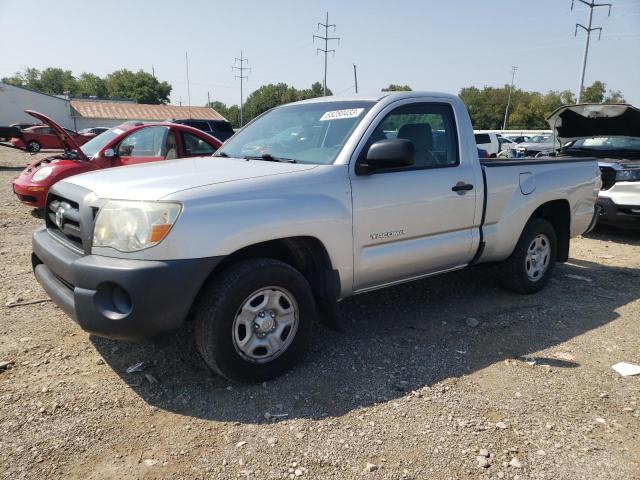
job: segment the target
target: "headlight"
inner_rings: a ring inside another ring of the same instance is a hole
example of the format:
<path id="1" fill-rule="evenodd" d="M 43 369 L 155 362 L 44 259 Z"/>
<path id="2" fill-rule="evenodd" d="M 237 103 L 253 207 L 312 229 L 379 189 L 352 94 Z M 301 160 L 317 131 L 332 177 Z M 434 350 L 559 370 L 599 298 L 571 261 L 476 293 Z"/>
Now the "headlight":
<path id="1" fill-rule="evenodd" d="M 109 200 L 100 210 L 96 219 L 93 236 L 93 247 L 110 247 L 123 252 L 137 251 L 151 247 L 161 242 L 167 235 L 180 214 L 183 206 L 178 203 Z"/>
<path id="2" fill-rule="evenodd" d="M 39 182 L 47 178 L 53 172 L 53 168 L 49 166 L 44 166 L 46 167 L 42 167 L 36 171 L 33 175 L 32 180 L 36 182 Z"/>
<path id="3" fill-rule="evenodd" d="M 615 176 L 616 181 L 640 181 L 640 168 L 637 169 L 620 170 L 616 172 L 616 178 Z"/>

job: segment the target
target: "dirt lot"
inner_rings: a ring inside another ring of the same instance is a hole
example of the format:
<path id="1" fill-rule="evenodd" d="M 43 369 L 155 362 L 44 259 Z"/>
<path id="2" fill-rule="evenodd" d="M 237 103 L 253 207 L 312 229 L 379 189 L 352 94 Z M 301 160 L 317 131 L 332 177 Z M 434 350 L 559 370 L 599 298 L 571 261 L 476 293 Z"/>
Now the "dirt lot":
<path id="1" fill-rule="evenodd" d="M 622 378 L 610 366 L 620 361 L 640 363 L 640 234 L 601 228 L 589 236 L 572 240 L 571 262 L 557 268 L 553 281 L 543 293 L 521 297 L 500 290 L 489 268 L 477 268 L 356 297 L 342 303 L 342 327 L 340 332 L 317 326 L 305 362 L 284 377 L 264 385 L 232 385 L 209 373 L 193 347 L 191 326 L 156 343 L 133 344 L 89 337 L 50 302 L 11 308 L 6 303 L 47 298 L 32 276 L 30 265 L 30 233 L 41 223 L 11 195 L 10 181 L 17 172 L 0 169 L 0 362 L 13 362 L 13 368 L 0 371 L 0 479 L 103 478 L 271 478 L 560 479 L 640 479 L 640 376 Z M 22 165 L 28 156 L 12 152 L 0 158 L 0 165 Z M 144 361 L 145 371 L 127 374 L 127 366 Z"/>

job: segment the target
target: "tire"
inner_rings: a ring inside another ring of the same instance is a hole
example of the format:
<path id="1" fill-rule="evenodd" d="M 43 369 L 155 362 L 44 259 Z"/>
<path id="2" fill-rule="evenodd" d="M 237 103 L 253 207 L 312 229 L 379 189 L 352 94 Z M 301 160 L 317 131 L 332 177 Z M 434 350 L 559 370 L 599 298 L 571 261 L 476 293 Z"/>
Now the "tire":
<path id="1" fill-rule="evenodd" d="M 279 376 L 294 366 L 303 352 L 315 313 L 314 297 L 307 281 L 300 272 L 287 264 L 276 260 L 263 258 L 244 261 L 231 266 L 205 284 L 200 294 L 195 314 L 197 347 L 206 364 L 214 371 L 229 380 L 243 382 L 261 382 Z M 281 349 L 273 349 L 272 342 Z M 266 319 L 260 315 L 266 313 Z"/>
<path id="2" fill-rule="evenodd" d="M 542 290 L 548 282 L 554 269 L 557 250 L 557 237 L 553 226 L 546 220 L 534 218 L 527 223 L 511 256 L 501 264 L 501 283 L 506 289 L 523 294 L 530 294 Z"/>
<path id="3" fill-rule="evenodd" d="M 27 142 L 26 149 L 27 151 L 32 153 L 36 153 L 40 151 L 41 147 L 40 143 L 34 140 Z"/>

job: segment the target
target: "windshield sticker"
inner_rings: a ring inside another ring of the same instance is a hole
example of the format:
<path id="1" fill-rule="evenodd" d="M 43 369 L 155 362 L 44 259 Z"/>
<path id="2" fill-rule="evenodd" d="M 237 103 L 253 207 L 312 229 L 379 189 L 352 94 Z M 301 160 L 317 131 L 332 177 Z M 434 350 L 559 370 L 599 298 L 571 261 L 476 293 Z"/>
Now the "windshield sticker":
<path id="1" fill-rule="evenodd" d="M 119 135 L 119 134 L 123 133 L 123 130 L 116 128 L 112 130 L 112 132 Z"/>
<path id="2" fill-rule="evenodd" d="M 356 108 L 352 109 L 346 109 L 330 111 L 325 112 L 319 121 L 326 121 L 352 118 L 356 118 L 360 116 L 364 110 L 364 108 Z"/>

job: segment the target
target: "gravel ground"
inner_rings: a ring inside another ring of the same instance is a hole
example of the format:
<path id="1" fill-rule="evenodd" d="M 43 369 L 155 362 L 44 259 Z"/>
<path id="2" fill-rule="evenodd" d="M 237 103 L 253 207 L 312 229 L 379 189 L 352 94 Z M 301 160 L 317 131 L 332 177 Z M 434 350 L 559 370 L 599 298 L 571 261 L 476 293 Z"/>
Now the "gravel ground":
<path id="1" fill-rule="evenodd" d="M 263 385 L 232 385 L 209 372 L 193 347 L 191 323 L 176 334 L 157 341 L 137 344 L 89 337 L 50 302 L 9 308 L 7 302 L 46 299 L 30 269 L 30 234 L 40 223 L 12 195 L 10 182 L 17 172 L 0 170 L 0 362 L 13 362 L 12 368 L 0 369 L 0 479 L 222 478 L 457 479 L 640 479 L 640 376 L 623 378 L 610 368 L 620 360 L 640 364 L 640 234 L 603 228 L 585 238 L 573 239 L 570 262 L 558 267 L 548 289 L 533 296 L 519 296 L 501 291 L 490 268 L 476 268 L 355 297 L 342 303 L 342 328 L 337 332 L 318 325 L 303 363 L 283 377 Z M 12 152 L 0 158 L 0 165 L 21 166 L 29 156 Z M 127 366 L 144 361 L 143 372 L 126 373 Z"/>

